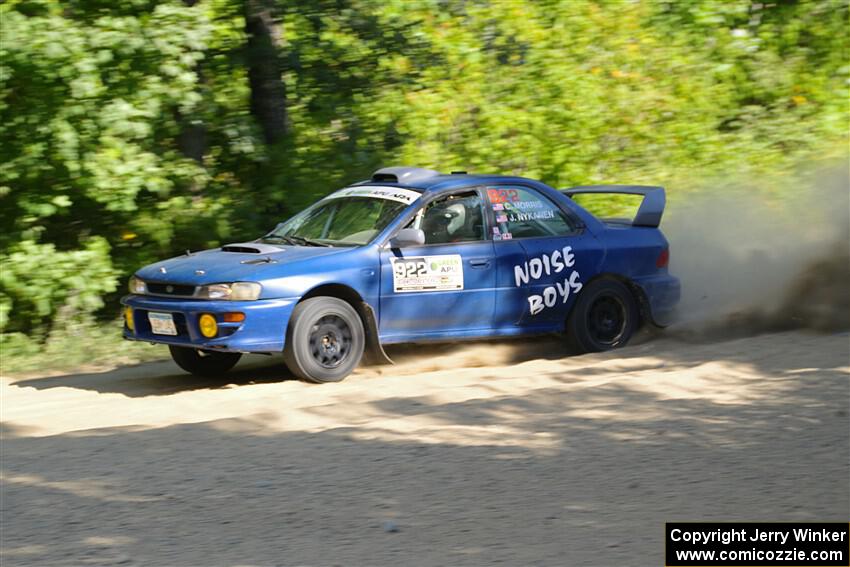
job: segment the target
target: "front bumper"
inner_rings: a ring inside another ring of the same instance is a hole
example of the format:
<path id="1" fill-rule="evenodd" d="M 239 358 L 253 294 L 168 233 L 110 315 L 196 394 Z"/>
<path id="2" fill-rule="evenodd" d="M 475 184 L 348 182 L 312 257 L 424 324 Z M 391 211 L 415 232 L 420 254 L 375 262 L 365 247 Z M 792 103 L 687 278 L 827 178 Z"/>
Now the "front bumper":
<path id="1" fill-rule="evenodd" d="M 287 298 L 250 301 L 216 301 L 183 299 L 138 295 L 129 295 L 121 298 L 121 304 L 133 310 L 134 330 L 130 330 L 125 322 L 123 333 L 124 339 L 229 352 L 279 352 L 283 350 L 288 322 L 298 298 Z M 148 312 L 171 313 L 177 330 L 177 335 L 160 335 L 152 332 L 148 317 Z M 198 319 L 204 313 L 215 315 L 218 325 L 218 334 L 212 338 L 204 337 L 199 330 Z M 237 323 L 223 322 L 223 313 L 244 312 L 245 320 Z"/>

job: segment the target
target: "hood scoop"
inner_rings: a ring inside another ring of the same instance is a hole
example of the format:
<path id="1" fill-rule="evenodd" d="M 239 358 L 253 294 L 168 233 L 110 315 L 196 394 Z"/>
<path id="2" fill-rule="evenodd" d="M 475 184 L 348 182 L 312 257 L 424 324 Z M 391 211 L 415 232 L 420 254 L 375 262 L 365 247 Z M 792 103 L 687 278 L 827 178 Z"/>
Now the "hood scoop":
<path id="1" fill-rule="evenodd" d="M 278 253 L 283 251 L 283 249 L 276 246 L 254 242 L 248 242 L 244 243 L 240 243 L 228 244 L 221 247 L 221 251 L 248 254 L 261 254 Z"/>

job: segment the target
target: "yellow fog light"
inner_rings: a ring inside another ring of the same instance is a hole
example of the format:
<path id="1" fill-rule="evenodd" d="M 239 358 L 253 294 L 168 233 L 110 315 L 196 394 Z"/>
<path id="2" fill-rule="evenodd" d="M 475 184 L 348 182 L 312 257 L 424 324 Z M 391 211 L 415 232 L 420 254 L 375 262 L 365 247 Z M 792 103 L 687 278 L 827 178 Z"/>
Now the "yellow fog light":
<path id="1" fill-rule="evenodd" d="M 211 338 L 215 337 L 217 333 L 217 324 L 216 320 L 214 316 L 210 314 L 202 314 L 199 319 L 199 327 L 201 332 L 204 337 Z"/>
<path id="2" fill-rule="evenodd" d="M 125 322 L 128 329 L 132 332 L 134 332 L 134 324 L 133 309 L 130 307 L 125 307 L 124 312 Z"/>

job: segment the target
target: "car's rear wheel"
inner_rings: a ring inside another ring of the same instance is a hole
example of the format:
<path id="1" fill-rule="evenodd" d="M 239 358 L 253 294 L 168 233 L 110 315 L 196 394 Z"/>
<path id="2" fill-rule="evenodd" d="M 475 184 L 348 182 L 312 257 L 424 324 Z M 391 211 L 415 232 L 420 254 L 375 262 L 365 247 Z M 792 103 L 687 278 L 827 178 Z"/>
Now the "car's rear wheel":
<path id="1" fill-rule="evenodd" d="M 590 284 L 579 294 L 566 326 L 568 340 L 573 348 L 579 352 L 596 352 L 608 350 L 626 345 L 637 328 L 639 321 L 639 309 L 636 301 L 630 290 L 621 282 L 611 279 L 601 279 Z"/>
<path id="2" fill-rule="evenodd" d="M 356 310 L 348 303 L 340 299 L 332 297 L 314 297 L 306 300 L 298 304 L 293 311 L 287 334 L 284 355 L 285 362 L 291 371 L 300 378 L 316 383 L 337 382 L 342 380 L 356 368 L 362 357 L 365 345 L 365 334 L 363 324 Z"/>
<path id="3" fill-rule="evenodd" d="M 207 377 L 221 375 L 233 368 L 241 358 L 241 354 L 235 353 L 220 352 L 168 345 L 171 355 L 176 364 L 186 371 L 194 375 Z"/>

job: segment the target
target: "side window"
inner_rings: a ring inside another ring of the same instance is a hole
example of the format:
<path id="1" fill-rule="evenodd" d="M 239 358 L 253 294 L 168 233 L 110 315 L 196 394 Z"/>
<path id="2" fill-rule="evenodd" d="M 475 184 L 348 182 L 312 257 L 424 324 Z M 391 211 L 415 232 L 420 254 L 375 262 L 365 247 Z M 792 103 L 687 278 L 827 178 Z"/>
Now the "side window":
<path id="1" fill-rule="evenodd" d="M 426 244 L 441 244 L 485 240 L 485 228 L 483 202 L 478 193 L 474 191 L 469 191 L 448 196 L 429 203 L 410 223 L 409 227 L 417 227 L 423 230 Z"/>
<path id="2" fill-rule="evenodd" d="M 498 233 L 493 232 L 495 240 L 516 238 L 558 236 L 571 234 L 574 230 L 574 226 L 558 207 L 548 199 L 531 189 L 517 186 L 487 187 L 487 195 L 494 212 Z"/>

